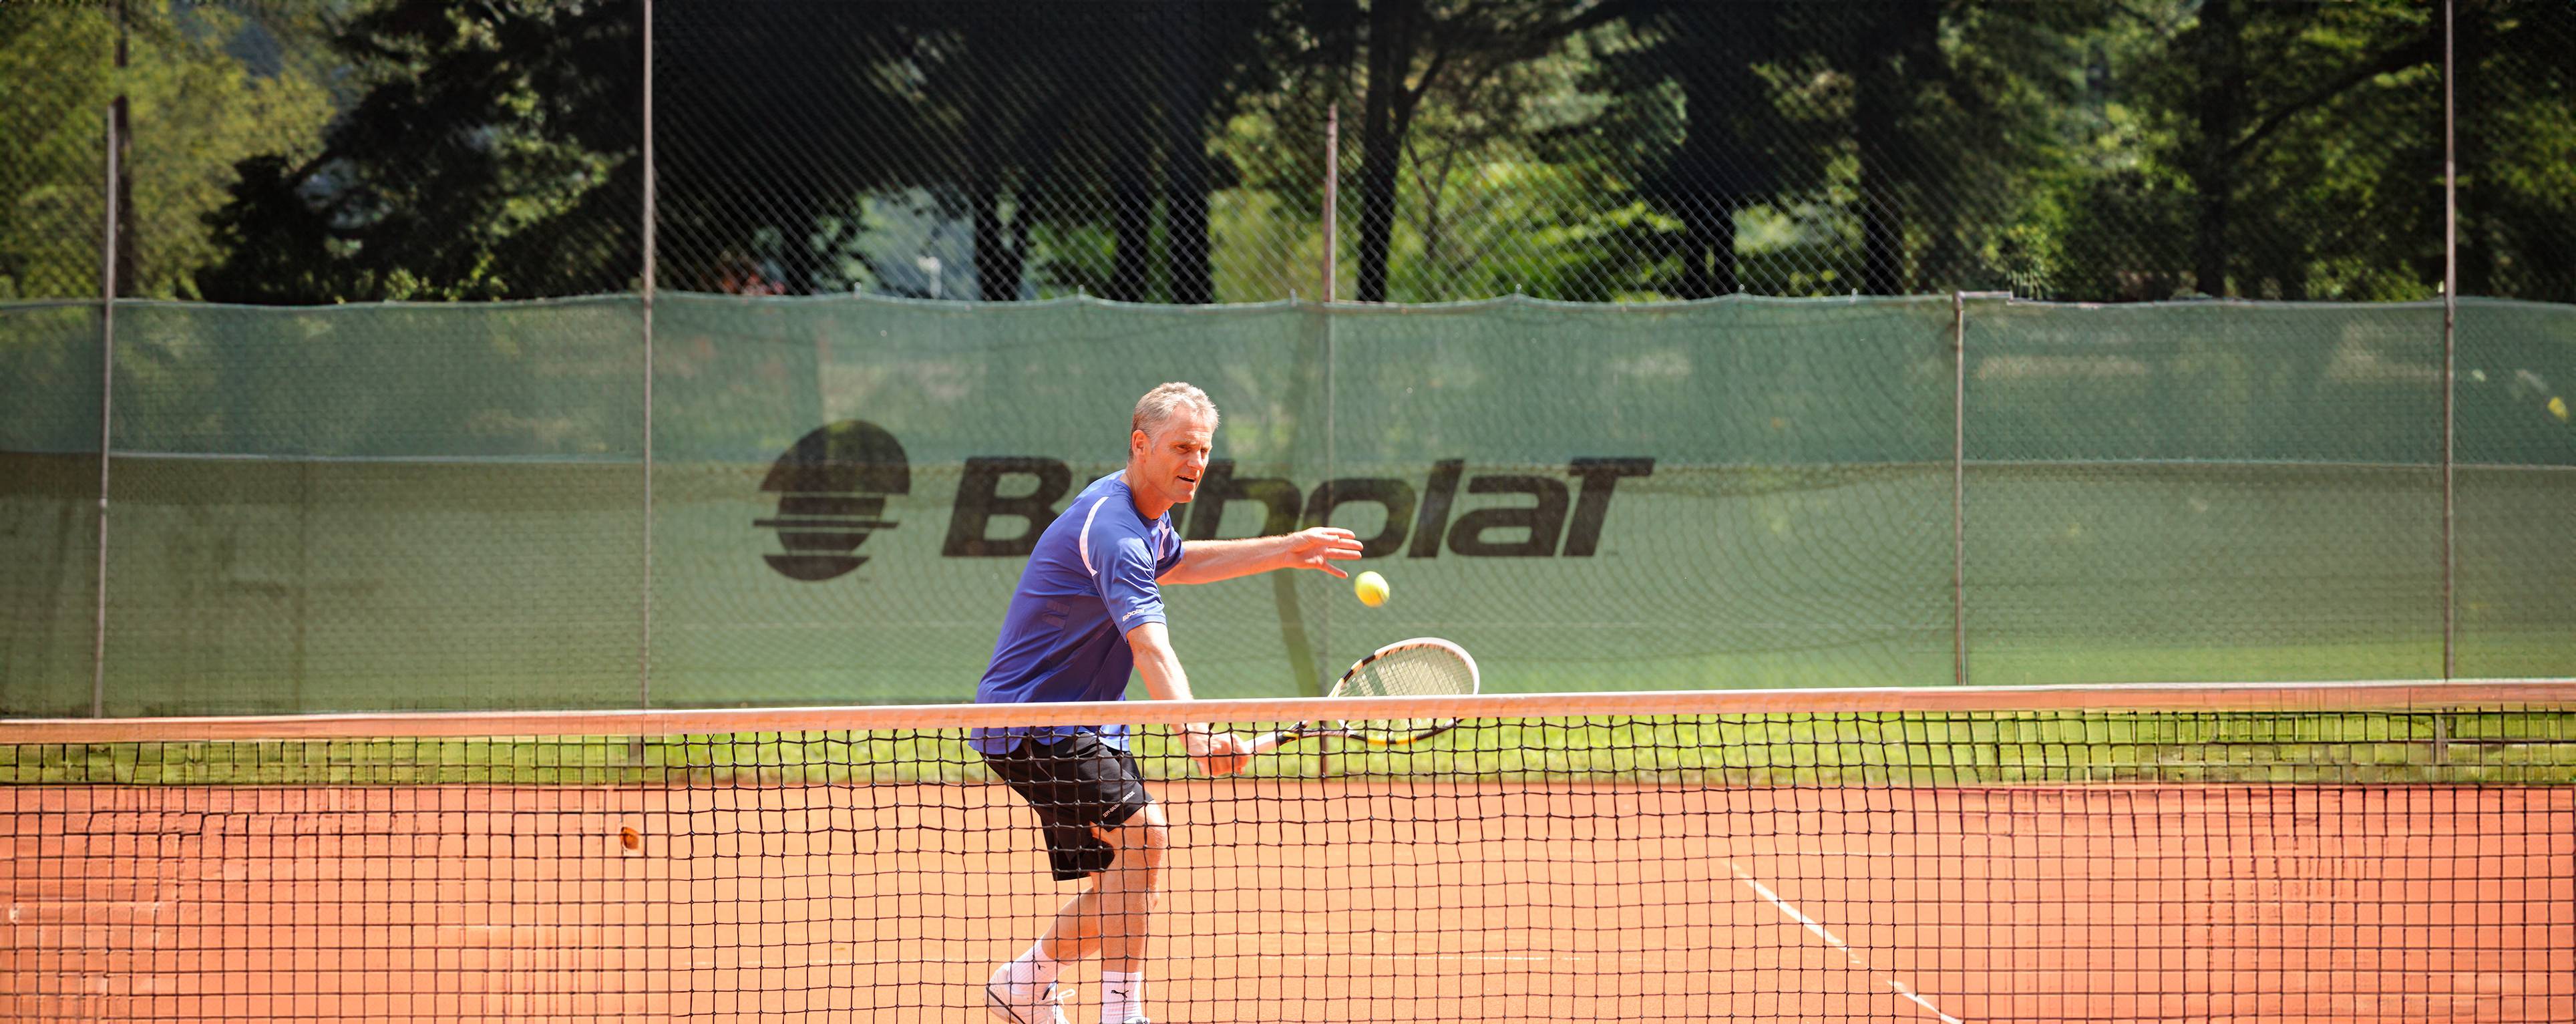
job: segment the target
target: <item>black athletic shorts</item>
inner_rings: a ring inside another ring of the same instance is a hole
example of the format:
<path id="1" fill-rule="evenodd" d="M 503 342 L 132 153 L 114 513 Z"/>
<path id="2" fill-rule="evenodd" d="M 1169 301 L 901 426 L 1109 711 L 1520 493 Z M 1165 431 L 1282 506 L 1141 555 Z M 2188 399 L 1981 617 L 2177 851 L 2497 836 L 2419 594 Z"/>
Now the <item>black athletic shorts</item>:
<path id="1" fill-rule="evenodd" d="M 1097 736 L 1085 733 L 1044 743 L 1031 736 L 1007 753 L 983 755 L 994 771 L 1036 810 L 1050 855 L 1054 878 L 1060 881 L 1080 879 L 1109 867 L 1116 850 L 1092 832 L 1094 827 L 1111 828 L 1124 823 L 1152 802 L 1132 755 L 1105 745 Z"/>

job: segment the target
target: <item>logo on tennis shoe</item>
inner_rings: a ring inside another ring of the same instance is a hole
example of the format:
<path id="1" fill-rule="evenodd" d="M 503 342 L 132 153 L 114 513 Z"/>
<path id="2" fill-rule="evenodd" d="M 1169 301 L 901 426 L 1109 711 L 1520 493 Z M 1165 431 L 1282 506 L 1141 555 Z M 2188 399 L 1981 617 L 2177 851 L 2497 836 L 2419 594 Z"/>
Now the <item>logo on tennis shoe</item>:
<path id="1" fill-rule="evenodd" d="M 854 551 L 876 530 L 891 529 L 898 524 L 884 518 L 886 496 L 910 493 L 909 461 L 900 443 L 884 429 L 862 420 L 846 420 L 822 427 L 802 437 L 774 463 L 760 490 L 779 495 L 775 517 L 754 520 L 754 527 L 776 530 L 785 553 L 766 554 L 765 561 L 777 573 L 798 581 L 819 582 L 847 575 L 868 560 Z"/>

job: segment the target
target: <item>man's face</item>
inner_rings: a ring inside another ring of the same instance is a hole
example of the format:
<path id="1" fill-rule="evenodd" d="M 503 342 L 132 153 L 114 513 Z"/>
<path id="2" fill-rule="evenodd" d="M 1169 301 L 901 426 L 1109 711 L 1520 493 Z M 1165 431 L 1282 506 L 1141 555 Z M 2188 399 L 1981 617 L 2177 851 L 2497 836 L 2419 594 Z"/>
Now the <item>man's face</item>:
<path id="1" fill-rule="evenodd" d="M 1176 410 L 1151 437 L 1144 431 L 1131 431 L 1131 463 L 1136 483 L 1150 492 L 1149 497 L 1173 503 L 1184 503 L 1192 500 L 1205 471 L 1212 451 L 1213 418 L 1204 411 L 1186 408 Z"/>

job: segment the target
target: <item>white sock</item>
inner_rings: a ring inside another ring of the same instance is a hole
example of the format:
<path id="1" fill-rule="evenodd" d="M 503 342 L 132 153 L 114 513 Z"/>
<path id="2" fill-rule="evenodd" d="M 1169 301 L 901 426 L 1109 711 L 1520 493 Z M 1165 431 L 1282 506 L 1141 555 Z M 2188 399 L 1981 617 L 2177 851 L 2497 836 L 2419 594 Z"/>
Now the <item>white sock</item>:
<path id="1" fill-rule="evenodd" d="M 1017 1001 L 1033 1000 L 1044 994 L 1047 988 L 1054 983 L 1063 965 L 1043 953 L 1044 943 L 1042 939 L 1004 967 L 1002 973 L 1013 999 Z"/>
<path id="2" fill-rule="evenodd" d="M 1144 975 L 1142 971 L 1124 972 L 1104 970 L 1101 975 L 1102 988 L 1100 1020 L 1105 1024 L 1124 1024 L 1131 1019 L 1144 1019 Z"/>

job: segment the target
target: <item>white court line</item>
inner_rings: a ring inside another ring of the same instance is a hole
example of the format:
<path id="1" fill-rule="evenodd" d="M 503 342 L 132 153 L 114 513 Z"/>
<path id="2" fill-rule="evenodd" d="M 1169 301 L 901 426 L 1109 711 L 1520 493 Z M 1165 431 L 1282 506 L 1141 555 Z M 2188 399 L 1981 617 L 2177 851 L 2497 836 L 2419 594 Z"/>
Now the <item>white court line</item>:
<path id="1" fill-rule="evenodd" d="M 76 917 L 43 922 L 54 925 L 91 925 L 102 926 L 134 923 L 129 921 L 93 920 L 77 916 L 79 912 L 101 910 L 112 913 L 116 911 L 139 911 L 145 916 L 156 918 L 161 914 L 165 901 L 130 901 L 108 900 L 82 901 L 39 901 L 7 905 L 5 916 L 6 922 L 13 925 L 25 923 L 24 919 L 28 914 L 47 915 L 48 909 L 75 912 Z"/>
<path id="2" fill-rule="evenodd" d="M 1845 955 L 1851 966 L 1874 975 L 1878 973 L 1845 942 L 1828 930 L 1819 922 L 1780 898 L 1775 892 L 1730 860 L 1728 865 L 1738 879 L 1786 915 Z M 1902 979 L 1881 975 L 1879 979 L 1897 994 L 1929 1011 L 1947 1024 L 1965 1024 L 1962 1020 L 1944 1012 L 1916 993 Z"/>
<path id="3" fill-rule="evenodd" d="M 1258 955 L 1266 959 L 1354 960 L 1409 961 L 1417 960 L 1469 962 L 1552 963 L 1579 964 L 1616 964 L 1624 966 L 1645 966 L 1648 961 L 1641 957 L 1602 957 L 1571 955 L 1523 955 L 1456 953 L 1289 953 L 1265 952 Z"/>
<path id="4" fill-rule="evenodd" d="M 1261 954 L 1268 959 L 1329 959 L 1337 961 L 1366 960 L 1502 961 L 1511 962 L 1616 963 L 1629 966 L 1641 965 L 1644 961 L 1638 958 L 1611 958 L 1412 953 L 1372 954 L 1302 954 Z M 726 963 L 717 961 L 693 961 L 686 966 L 694 970 L 741 969 L 785 969 L 815 967 L 866 966 L 882 963 L 877 960 L 830 959 L 809 961 L 773 963 L 755 960 Z"/>

